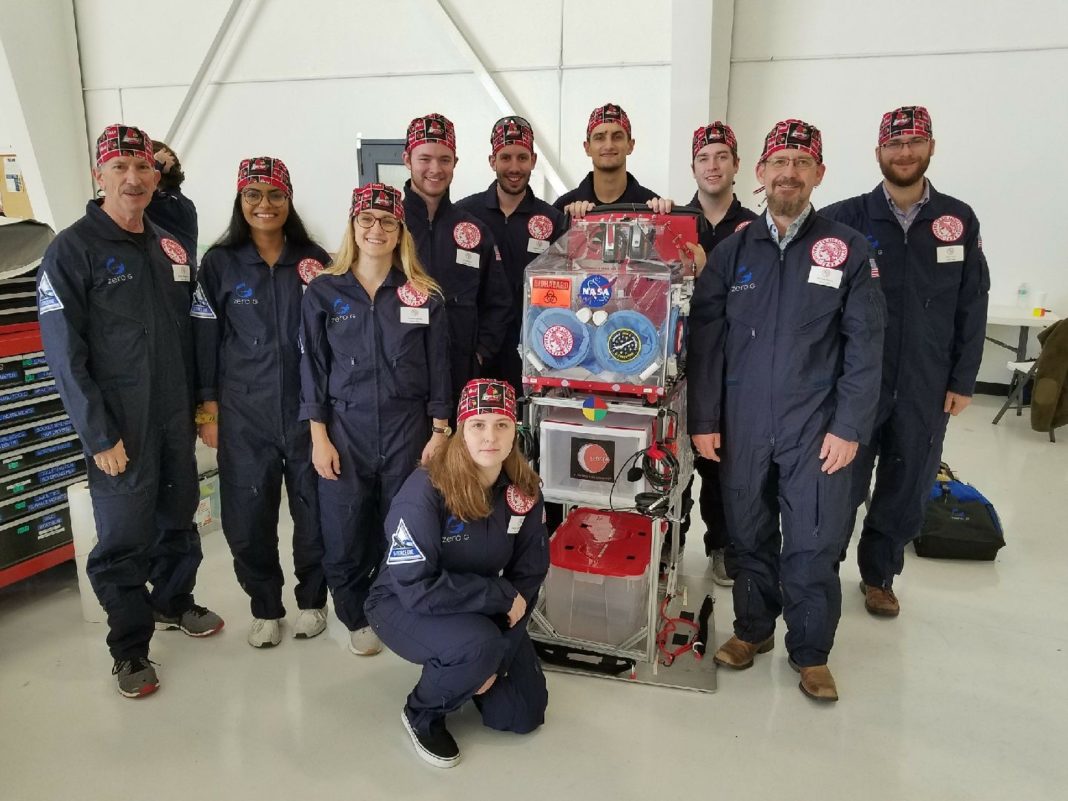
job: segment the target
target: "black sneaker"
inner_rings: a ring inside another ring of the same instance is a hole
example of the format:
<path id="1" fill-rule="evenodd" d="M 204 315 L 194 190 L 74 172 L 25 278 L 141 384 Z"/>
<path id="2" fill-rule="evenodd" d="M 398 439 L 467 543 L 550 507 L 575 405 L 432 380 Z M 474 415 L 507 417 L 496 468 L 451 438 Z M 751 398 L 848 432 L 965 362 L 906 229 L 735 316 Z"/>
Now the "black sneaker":
<path id="1" fill-rule="evenodd" d="M 158 612 L 154 612 L 155 630 L 170 630 L 179 629 L 189 636 L 196 637 L 206 637 L 216 633 L 223 628 L 224 622 L 217 614 L 201 606 L 193 605 L 190 609 L 175 617 L 164 616 Z"/>
<path id="2" fill-rule="evenodd" d="M 112 673 L 117 677 L 118 691 L 127 698 L 139 698 L 155 692 L 159 687 L 159 681 L 152 662 L 146 657 L 134 657 L 129 659 L 115 660 Z"/>
<path id="3" fill-rule="evenodd" d="M 406 711 L 402 710 L 402 721 L 411 738 L 417 753 L 423 760 L 436 767 L 443 768 L 451 768 L 460 762 L 460 753 L 457 743 L 445 727 L 444 718 L 440 718 L 431 725 L 429 732 L 425 733 L 418 732 L 409 721 Z"/>

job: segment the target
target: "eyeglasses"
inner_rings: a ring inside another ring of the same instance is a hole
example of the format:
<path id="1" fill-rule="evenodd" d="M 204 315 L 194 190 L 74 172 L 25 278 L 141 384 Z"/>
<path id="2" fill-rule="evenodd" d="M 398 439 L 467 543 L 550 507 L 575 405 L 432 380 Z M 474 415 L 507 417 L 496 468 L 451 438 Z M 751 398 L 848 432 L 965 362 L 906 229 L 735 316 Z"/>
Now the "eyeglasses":
<path id="1" fill-rule="evenodd" d="M 775 170 L 782 170 L 792 164 L 798 171 L 806 171 L 815 168 L 817 163 L 815 159 L 803 156 L 794 158 L 780 157 L 776 157 L 767 159 L 765 164 Z"/>
<path id="2" fill-rule="evenodd" d="M 900 152 L 907 147 L 913 150 L 919 149 L 929 144 L 930 140 L 926 138 L 914 138 L 907 140 L 895 140 L 884 143 L 880 147 L 889 152 L 895 153 Z"/>
<path id="3" fill-rule="evenodd" d="M 265 193 L 260 190 L 254 189 L 246 189 L 240 193 L 244 201 L 249 205 L 254 207 L 259 205 L 265 196 L 270 206 L 275 207 L 283 206 L 287 199 L 285 193 L 280 190 L 276 189 L 271 190 Z"/>
<path id="4" fill-rule="evenodd" d="M 377 221 L 383 231 L 387 233 L 392 233 L 399 229 L 400 223 L 394 216 L 375 217 L 371 212 L 361 212 L 354 217 L 356 222 L 361 228 L 368 229 L 372 229 Z"/>

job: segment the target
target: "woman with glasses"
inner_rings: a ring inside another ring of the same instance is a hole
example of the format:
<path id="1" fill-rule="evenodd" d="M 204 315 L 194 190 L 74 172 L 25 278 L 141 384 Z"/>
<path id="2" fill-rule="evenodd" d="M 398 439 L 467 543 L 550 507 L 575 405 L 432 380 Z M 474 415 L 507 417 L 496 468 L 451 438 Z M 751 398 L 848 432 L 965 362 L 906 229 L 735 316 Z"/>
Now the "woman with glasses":
<path id="1" fill-rule="evenodd" d="M 300 419 L 310 421 L 313 465 L 319 476 L 320 521 L 325 545 L 324 567 L 337 615 L 350 631 L 350 650 L 359 656 L 379 653 L 382 645 L 368 624 L 363 607 L 384 550 L 383 522 L 393 496 L 411 472 L 445 443 L 449 433 L 450 397 L 448 328 L 439 288 L 420 265 L 412 238 L 404 222 L 404 208 L 399 190 L 374 182 L 355 190 L 343 239 L 332 265 L 309 287 L 303 302 Z"/>
<path id="2" fill-rule="evenodd" d="M 252 621 L 247 638 L 253 648 L 278 645 L 286 612 L 282 600 L 283 572 L 280 564 L 277 528 L 282 482 L 286 485 L 289 508 L 294 522 L 293 553 L 299 613 L 292 632 L 297 639 L 313 638 L 326 628 L 326 585 L 322 565 L 323 549 L 318 517 L 317 482 L 310 463 L 311 443 L 308 425 L 299 419 L 300 387 L 300 353 L 298 344 L 302 294 L 329 258 L 325 251 L 311 240 L 293 204 L 293 191 L 287 167 L 278 158 L 256 157 L 241 161 L 229 229 L 203 257 L 191 311 L 197 355 L 198 426 L 201 439 L 209 446 L 218 448 L 223 529 L 233 555 L 236 578 L 250 598 Z"/>

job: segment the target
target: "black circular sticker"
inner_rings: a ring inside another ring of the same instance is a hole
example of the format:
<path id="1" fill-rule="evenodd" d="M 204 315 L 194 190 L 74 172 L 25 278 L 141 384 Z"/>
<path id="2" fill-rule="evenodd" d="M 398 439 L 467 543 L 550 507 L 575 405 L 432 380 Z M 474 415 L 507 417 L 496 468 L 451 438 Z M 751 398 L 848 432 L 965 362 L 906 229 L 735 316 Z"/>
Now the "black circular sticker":
<path id="1" fill-rule="evenodd" d="M 628 363 L 640 356 L 642 345 L 641 340 L 636 332 L 628 328 L 621 328 L 612 332 L 608 337 L 607 342 L 609 353 L 613 358 L 622 363 Z"/>

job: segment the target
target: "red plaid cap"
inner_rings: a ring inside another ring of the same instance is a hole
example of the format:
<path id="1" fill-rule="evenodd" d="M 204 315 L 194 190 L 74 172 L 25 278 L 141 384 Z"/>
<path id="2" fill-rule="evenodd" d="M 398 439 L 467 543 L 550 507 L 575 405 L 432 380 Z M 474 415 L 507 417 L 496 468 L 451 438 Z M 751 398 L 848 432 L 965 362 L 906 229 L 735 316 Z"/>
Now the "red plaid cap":
<path id="1" fill-rule="evenodd" d="M 410 153 L 420 144 L 439 142 L 445 145 L 455 153 L 456 149 L 455 129 L 453 123 L 441 114 L 434 113 L 414 118 L 408 126 L 407 133 L 406 151 Z"/>
<path id="2" fill-rule="evenodd" d="M 515 391 L 509 383 L 479 377 L 468 382 L 461 392 L 457 412 L 457 424 L 474 415 L 492 413 L 508 416 L 514 423 L 516 419 L 516 402 Z"/>
<path id="3" fill-rule="evenodd" d="M 390 213 L 403 223 L 404 213 L 403 201 L 401 192 L 392 186 L 379 183 L 369 183 L 353 190 L 350 218 L 353 218 L 362 211 L 374 209 Z"/>
<path id="4" fill-rule="evenodd" d="M 514 144 L 522 145 L 533 153 L 534 135 L 529 122 L 521 116 L 508 116 L 502 118 L 495 123 L 491 134 L 491 148 L 494 155 L 506 146 Z"/>
<path id="5" fill-rule="evenodd" d="M 933 128 L 931 118 L 927 109 L 922 106 L 904 106 L 888 112 L 882 116 L 877 143 L 881 146 L 894 137 L 903 136 L 921 136 L 931 139 L 933 134 Z"/>
<path id="6" fill-rule="evenodd" d="M 607 123 L 617 123 L 626 131 L 628 137 L 631 137 L 631 124 L 628 115 L 619 105 L 608 103 L 603 106 L 594 109 L 590 115 L 587 127 L 587 140 L 597 126 Z"/>
<path id="7" fill-rule="evenodd" d="M 797 119 L 789 119 L 777 123 L 766 136 L 763 152 L 759 160 L 761 163 L 767 160 L 771 154 L 783 149 L 798 149 L 811 155 L 818 163 L 822 165 L 822 135 L 816 127 Z"/>
<path id="8" fill-rule="evenodd" d="M 241 192 L 246 186 L 252 183 L 265 183 L 282 190 L 291 199 L 293 192 L 289 172 L 285 164 L 278 158 L 263 156 L 244 159 L 240 162 L 237 180 L 237 191 Z"/>
<path id="9" fill-rule="evenodd" d="M 715 121 L 694 131 L 692 142 L 692 157 L 695 158 L 698 152 L 707 145 L 715 143 L 721 143 L 728 146 L 735 158 L 738 156 L 736 136 L 730 126 L 720 121 Z"/>
<path id="10" fill-rule="evenodd" d="M 111 159 L 122 156 L 141 158 L 154 165 L 155 161 L 151 138 L 142 130 L 135 127 L 116 124 L 106 127 L 96 141 L 96 163 L 98 167 Z"/>

